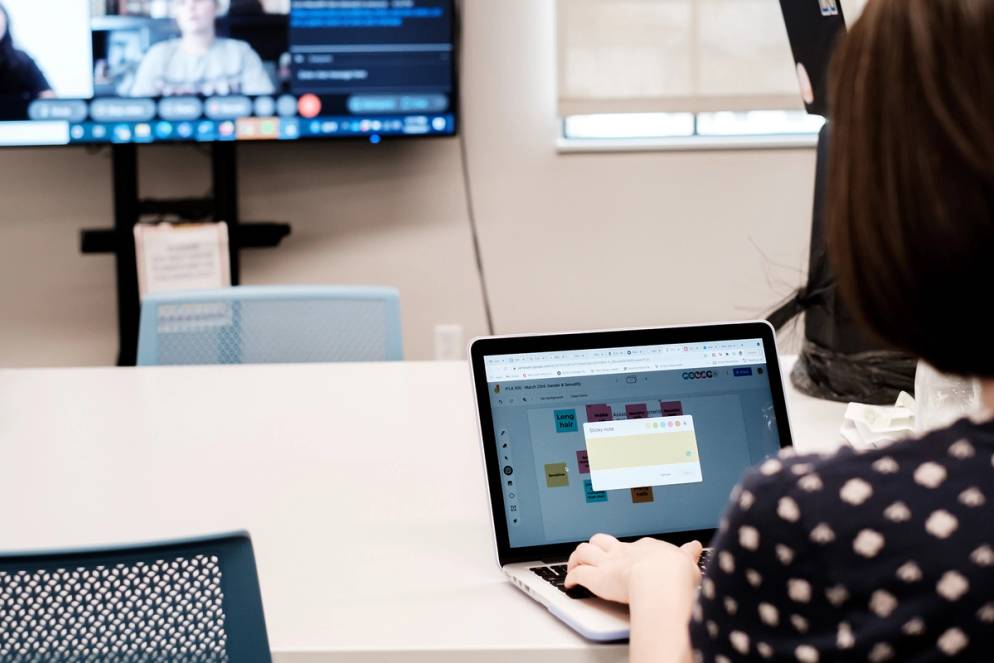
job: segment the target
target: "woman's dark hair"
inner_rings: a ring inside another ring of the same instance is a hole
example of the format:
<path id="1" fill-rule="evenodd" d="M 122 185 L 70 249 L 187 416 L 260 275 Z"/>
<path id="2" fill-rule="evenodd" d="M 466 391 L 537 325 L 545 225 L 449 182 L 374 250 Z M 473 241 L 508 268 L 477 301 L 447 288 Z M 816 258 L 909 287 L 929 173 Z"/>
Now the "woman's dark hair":
<path id="1" fill-rule="evenodd" d="M 994 377 L 994 350 L 988 343 L 994 336 L 987 324 L 994 271 L 994 56 L 994 2 L 987 0 L 870 0 L 863 15 L 840 46 L 833 64 L 830 98 L 832 124 L 828 192 L 828 243 L 840 293 L 869 331 L 898 348 L 915 354 L 946 373 Z"/>

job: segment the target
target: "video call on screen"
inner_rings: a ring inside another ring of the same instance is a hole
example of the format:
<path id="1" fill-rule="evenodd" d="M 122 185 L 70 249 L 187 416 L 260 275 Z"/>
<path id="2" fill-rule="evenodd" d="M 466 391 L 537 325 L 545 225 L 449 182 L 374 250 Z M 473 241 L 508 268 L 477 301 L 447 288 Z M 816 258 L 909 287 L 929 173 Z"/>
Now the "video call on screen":
<path id="1" fill-rule="evenodd" d="M 454 83 L 453 0 L 44 0 L 0 0 L 0 145 L 59 144 L 78 142 L 148 142 L 174 140 L 287 139 L 346 136 L 452 134 L 455 130 L 452 99 Z"/>

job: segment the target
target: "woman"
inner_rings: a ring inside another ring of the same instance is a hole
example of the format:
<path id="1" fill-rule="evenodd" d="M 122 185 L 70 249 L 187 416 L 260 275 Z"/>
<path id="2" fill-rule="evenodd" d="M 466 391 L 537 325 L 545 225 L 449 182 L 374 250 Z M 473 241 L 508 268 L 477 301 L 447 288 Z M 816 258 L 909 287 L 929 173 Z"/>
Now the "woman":
<path id="1" fill-rule="evenodd" d="M 843 451 L 833 457 L 786 457 L 770 460 L 748 475 L 735 492 L 714 545 L 714 555 L 702 582 L 694 566 L 700 544 L 678 548 L 653 540 L 624 545 L 603 534 L 580 546 L 571 557 L 566 585 L 582 584 L 606 599 L 630 603 L 632 661 L 771 659 L 783 661 L 875 661 L 992 660 L 994 656 L 994 424 L 989 413 L 928 435 L 865 453 Z M 994 362 L 984 303 L 994 231 L 994 2 L 987 0 L 872 0 L 835 58 L 831 97 L 833 124 L 829 190 L 829 241 L 839 288 L 870 331 L 947 372 L 981 378 L 986 410 L 994 412 Z"/>
<path id="2" fill-rule="evenodd" d="M 4 5 L 0 2 L 0 95 L 31 100 L 41 97 L 50 97 L 54 96 L 51 86 L 42 72 L 31 57 L 14 46 L 9 12 Z"/>
<path id="3" fill-rule="evenodd" d="M 220 0 L 173 0 L 175 17 L 181 37 L 157 44 L 150 49 L 139 66 L 129 92 L 132 97 L 154 97 L 184 95 L 222 96 L 234 94 L 259 95 L 274 94 L 275 87 L 259 56 L 247 42 L 217 37 L 215 25 L 220 9 Z"/>

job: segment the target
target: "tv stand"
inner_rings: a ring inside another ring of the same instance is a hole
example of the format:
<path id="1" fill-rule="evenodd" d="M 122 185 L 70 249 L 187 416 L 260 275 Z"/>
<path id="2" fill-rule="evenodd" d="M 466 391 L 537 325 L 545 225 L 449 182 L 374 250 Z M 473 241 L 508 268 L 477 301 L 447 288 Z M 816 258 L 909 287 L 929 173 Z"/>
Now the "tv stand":
<path id="1" fill-rule="evenodd" d="M 114 226 L 109 229 L 82 229 L 80 238 L 82 254 L 115 254 L 116 272 L 119 350 L 117 361 L 118 366 L 133 366 L 136 362 L 140 309 L 134 228 L 145 216 L 170 217 L 180 222 L 223 221 L 228 225 L 231 285 L 238 285 L 240 281 L 240 250 L 248 248 L 268 248 L 278 246 L 291 232 L 290 224 L 275 222 L 242 223 L 239 216 L 236 142 L 219 142 L 210 144 L 212 163 L 212 194 L 205 198 L 159 199 L 141 199 L 139 192 L 138 145 L 118 143 L 112 147 Z"/>

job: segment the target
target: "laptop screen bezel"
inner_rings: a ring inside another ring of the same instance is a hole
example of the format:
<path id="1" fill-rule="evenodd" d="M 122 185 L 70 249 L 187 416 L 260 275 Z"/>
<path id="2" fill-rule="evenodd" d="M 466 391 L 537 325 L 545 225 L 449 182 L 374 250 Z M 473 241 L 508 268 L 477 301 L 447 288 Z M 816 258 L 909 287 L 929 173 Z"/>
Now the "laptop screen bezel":
<path id="1" fill-rule="evenodd" d="M 505 512 L 500 469 L 484 357 L 497 355 L 626 347 L 739 340 L 761 338 L 763 346 L 781 448 L 792 446 L 792 439 L 773 327 L 764 321 L 696 326 L 599 331 L 558 334 L 480 338 L 471 343 L 470 356 L 483 450 L 497 552 L 501 566 L 518 562 L 542 560 L 558 561 L 567 557 L 581 541 L 512 548 L 509 542 L 509 533 Z M 658 538 L 678 545 L 694 540 L 709 542 L 717 530 L 709 529 L 663 533 L 651 533 L 621 538 L 624 542 L 646 537 Z"/>

